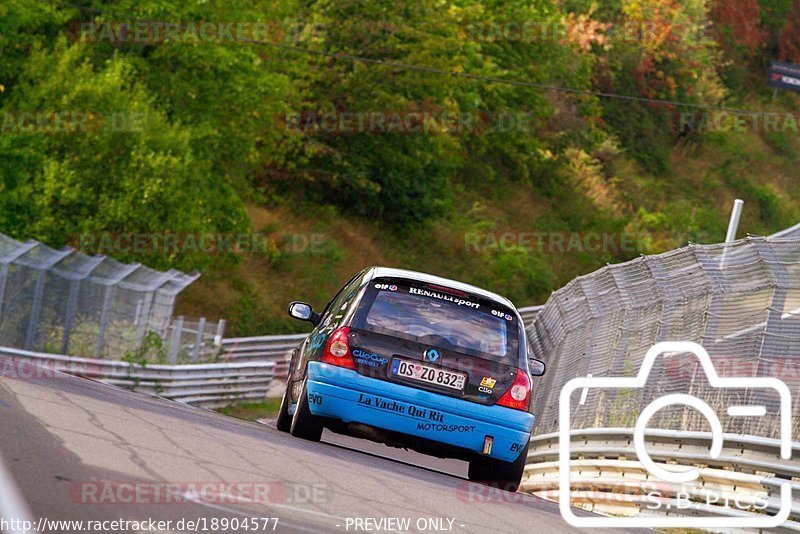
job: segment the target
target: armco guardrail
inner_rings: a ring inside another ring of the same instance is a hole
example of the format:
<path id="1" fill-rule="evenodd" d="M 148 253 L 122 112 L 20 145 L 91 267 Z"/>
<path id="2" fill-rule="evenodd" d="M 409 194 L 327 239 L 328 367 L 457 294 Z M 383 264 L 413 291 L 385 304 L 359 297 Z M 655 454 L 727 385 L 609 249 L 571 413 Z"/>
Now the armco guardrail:
<path id="1" fill-rule="evenodd" d="M 256 337 L 230 338 L 222 340 L 222 360 L 232 362 L 275 362 L 275 376 L 279 378 L 287 377 L 289 360 L 291 353 L 308 334 L 292 334 L 290 335 L 272 335 Z"/>
<path id="2" fill-rule="evenodd" d="M 275 376 L 275 362 L 240 362 L 182 365 L 142 365 L 119 361 L 80 358 L 0 347 L 0 370 L 4 376 L 42 376 L 53 370 L 101 381 L 135 391 L 160 396 L 188 404 L 210 408 L 224 406 L 241 400 L 260 400 L 266 397 L 267 390 Z"/>
<path id="3" fill-rule="evenodd" d="M 573 505 L 604 514 L 625 516 L 644 515 L 751 516 L 757 512 L 751 505 L 768 503 L 761 513 L 776 514 L 780 508 L 779 492 L 781 483 L 800 477 L 800 462 L 780 458 L 780 441 L 761 437 L 725 434 L 722 452 L 717 459 L 709 457 L 710 433 L 650 429 L 646 433 L 647 451 L 656 463 L 693 466 L 699 468 L 700 478 L 679 488 L 685 494 L 678 496 L 675 488 L 652 477 L 637 459 L 633 444 L 633 429 L 623 428 L 572 430 L 570 438 L 570 498 Z M 559 434 L 553 433 L 533 437 L 531 443 L 522 490 L 552 500 L 559 500 Z M 792 486 L 794 498 L 790 518 L 780 529 L 786 531 L 800 531 L 800 483 L 793 481 Z M 800 443 L 794 442 L 793 458 L 800 456 Z M 737 498 L 739 505 L 731 504 Z"/>

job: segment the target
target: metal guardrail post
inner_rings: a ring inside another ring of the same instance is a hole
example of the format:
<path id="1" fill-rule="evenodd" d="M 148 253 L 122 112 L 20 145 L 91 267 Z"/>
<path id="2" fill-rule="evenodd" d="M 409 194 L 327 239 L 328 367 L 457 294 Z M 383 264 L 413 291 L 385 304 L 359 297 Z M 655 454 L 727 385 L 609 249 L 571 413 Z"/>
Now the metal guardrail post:
<path id="1" fill-rule="evenodd" d="M 222 345 L 222 342 L 224 334 L 226 323 L 225 319 L 220 319 L 217 325 L 216 333 L 214 337 L 214 345 L 218 346 Z"/>
<path id="2" fill-rule="evenodd" d="M 111 304 L 115 287 L 116 286 L 110 284 L 105 287 L 103 302 L 101 310 L 101 315 L 99 323 L 98 335 L 95 353 L 98 358 L 102 358 L 102 353 L 105 343 L 105 336 L 111 309 Z"/>
<path id="3" fill-rule="evenodd" d="M 731 243 L 736 239 L 736 235 L 738 228 L 744 202 L 742 199 L 735 199 L 731 213 L 725 239 L 725 243 Z"/>
<path id="4" fill-rule="evenodd" d="M 138 326 L 140 322 L 141 318 L 143 304 L 143 300 L 140 298 L 137 302 L 134 314 L 134 318 L 133 323 L 134 326 Z"/>
<path id="5" fill-rule="evenodd" d="M 61 346 L 61 353 L 68 354 L 69 342 L 74 322 L 77 305 L 77 301 L 81 284 L 81 279 L 74 279 L 70 281 L 69 291 L 66 306 L 66 314 Z"/>
<path id="6" fill-rule="evenodd" d="M 173 330 L 170 339 L 170 343 L 168 353 L 168 361 L 173 364 L 177 362 L 178 355 L 180 347 L 184 320 L 184 316 L 178 316 L 172 325 Z"/>
<path id="7" fill-rule="evenodd" d="M 202 342 L 205 328 L 206 324 L 206 317 L 201 317 L 198 322 L 196 334 L 192 352 L 192 361 L 197 361 L 199 357 L 200 349 Z"/>
<path id="8" fill-rule="evenodd" d="M 10 263 L 4 262 L 0 264 L 0 318 L 2 318 L 4 300 L 6 284 L 8 276 L 9 264 Z"/>
<path id="9" fill-rule="evenodd" d="M 35 336 L 36 329 L 38 324 L 41 308 L 43 291 L 46 272 L 44 269 L 38 269 L 37 278 L 32 302 L 24 348 L 27 350 L 32 350 Z"/>
<path id="10" fill-rule="evenodd" d="M 736 239 L 736 235 L 738 228 L 744 202 L 742 199 L 735 199 L 731 213 L 725 239 L 725 243 L 728 244 L 733 243 Z M 720 262 L 719 269 L 724 270 L 726 263 L 726 259 L 728 252 L 727 247 L 722 256 Z"/>
<path id="11" fill-rule="evenodd" d="M 137 324 L 136 325 L 137 329 L 136 334 L 136 346 L 141 347 L 145 336 L 147 332 L 147 328 L 149 323 L 149 317 L 153 299 L 154 291 L 152 291 L 145 294 L 144 298 L 140 300 L 141 306 Z"/>

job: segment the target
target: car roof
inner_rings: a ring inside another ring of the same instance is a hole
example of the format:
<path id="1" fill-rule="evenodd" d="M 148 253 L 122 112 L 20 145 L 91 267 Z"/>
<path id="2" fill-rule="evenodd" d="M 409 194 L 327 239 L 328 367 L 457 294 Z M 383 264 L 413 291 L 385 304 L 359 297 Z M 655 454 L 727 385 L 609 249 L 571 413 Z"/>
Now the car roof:
<path id="1" fill-rule="evenodd" d="M 381 277 L 413 279 L 412 280 L 439 285 L 466 292 L 491 300 L 498 302 L 516 311 L 516 308 L 512 302 L 503 296 L 469 284 L 425 273 L 410 270 L 375 266 L 368 269 L 372 271 L 369 279 Z"/>

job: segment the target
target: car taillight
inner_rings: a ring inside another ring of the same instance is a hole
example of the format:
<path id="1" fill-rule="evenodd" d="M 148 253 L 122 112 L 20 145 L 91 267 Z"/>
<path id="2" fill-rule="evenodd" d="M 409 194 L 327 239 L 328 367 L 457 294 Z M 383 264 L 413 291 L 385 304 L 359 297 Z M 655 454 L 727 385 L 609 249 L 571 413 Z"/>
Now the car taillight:
<path id="1" fill-rule="evenodd" d="M 351 355 L 348 341 L 349 327 L 341 327 L 334 331 L 330 336 L 326 344 L 321 360 L 322 362 L 346 368 L 355 370 L 355 365 Z"/>
<path id="2" fill-rule="evenodd" d="M 531 389 L 531 382 L 527 373 L 523 370 L 518 370 L 516 379 L 513 384 L 498 401 L 497 404 L 503 406 L 515 409 L 523 410 L 527 410 L 529 406 Z"/>

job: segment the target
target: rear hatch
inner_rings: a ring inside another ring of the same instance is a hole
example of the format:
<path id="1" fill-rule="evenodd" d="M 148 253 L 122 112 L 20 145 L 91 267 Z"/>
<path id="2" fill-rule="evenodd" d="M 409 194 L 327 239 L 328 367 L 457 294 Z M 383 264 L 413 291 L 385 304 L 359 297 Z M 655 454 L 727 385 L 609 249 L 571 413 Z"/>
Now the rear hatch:
<path id="1" fill-rule="evenodd" d="M 455 289 L 408 280 L 379 278 L 372 281 L 360 302 L 350 326 L 349 343 L 356 369 L 360 374 L 487 405 L 494 404 L 514 384 L 521 361 L 519 320 L 515 312 L 501 303 Z"/>

